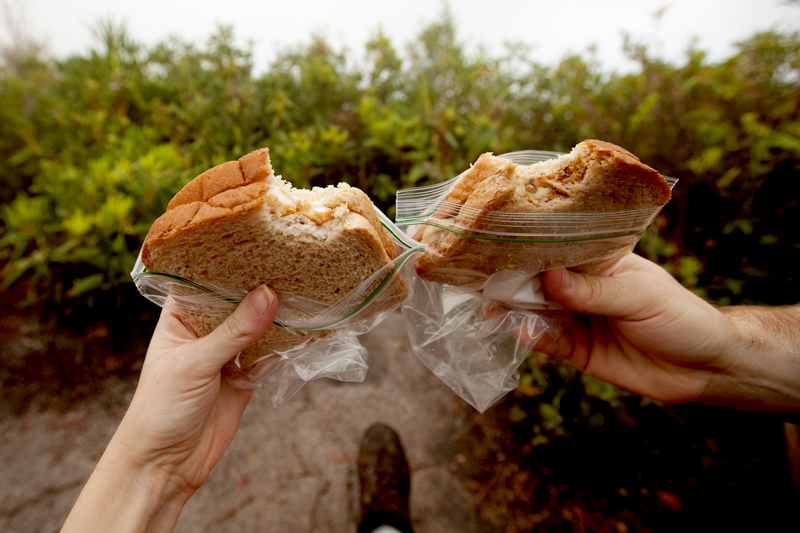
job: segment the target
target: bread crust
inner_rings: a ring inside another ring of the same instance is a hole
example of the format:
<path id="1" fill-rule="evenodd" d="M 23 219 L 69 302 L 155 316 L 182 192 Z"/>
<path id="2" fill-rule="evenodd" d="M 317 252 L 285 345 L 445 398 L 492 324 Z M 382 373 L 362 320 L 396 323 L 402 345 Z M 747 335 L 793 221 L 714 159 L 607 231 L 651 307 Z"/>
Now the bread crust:
<path id="1" fill-rule="evenodd" d="M 669 185 L 657 171 L 646 165 L 628 151 L 614 144 L 598 140 L 587 140 L 580 143 L 567 155 L 554 160 L 525 167 L 488 153 L 481 155 L 474 165 L 460 177 L 432 217 L 436 219 L 452 219 L 452 225 L 467 232 L 502 232 L 505 227 L 493 225 L 490 218 L 491 213 L 587 213 L 616 212 L 661 207 L 672 197 Z M 564 264 L 570 258 L 579 258 L 583 262 L 590 262 L 629 246 L 628 239 L 565 243 L 486 242 L 444 229 L 438 233 L 425 227 L 414 237 L 428 244 L 426 253 L 419 257 L 415 266 L 417 272 L 423 279 L 456 285 L 479 283 L 492 274 L 501 270 L 542 267 L 554 263 Z"/>

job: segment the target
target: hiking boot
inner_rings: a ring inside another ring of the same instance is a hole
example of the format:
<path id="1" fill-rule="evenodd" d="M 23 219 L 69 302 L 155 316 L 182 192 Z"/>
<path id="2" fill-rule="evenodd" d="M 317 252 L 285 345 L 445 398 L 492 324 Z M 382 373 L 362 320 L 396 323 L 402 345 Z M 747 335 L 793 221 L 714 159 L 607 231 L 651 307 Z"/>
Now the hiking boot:
<path id="1" fill-rule="evenodd" d="M 362 441 L 358 461 L 358 471 L 360 486 L 360 497 L 361 519 L 357 533 L 368 533 L 382 525 L 391 526 L 404 533 L 412 533 L 410 518 L 409 498 L 410 494 L 410 469 L 398 435 L 390 428 L 382 424 L 374 424 L 366 433 Z"/>

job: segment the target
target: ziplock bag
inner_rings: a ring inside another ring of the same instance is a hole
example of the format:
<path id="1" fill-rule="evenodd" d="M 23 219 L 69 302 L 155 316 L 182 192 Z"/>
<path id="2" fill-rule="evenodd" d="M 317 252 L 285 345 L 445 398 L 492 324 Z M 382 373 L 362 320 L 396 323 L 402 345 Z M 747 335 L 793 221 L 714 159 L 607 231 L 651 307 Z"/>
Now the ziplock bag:
<path id="1" fill-rule="evenodd" d="M 398 191 L 396 223 L 411 237 L 426 247 L 427 253 L 416 259 L 415 272 L 409 275 L 411 295 L 402 306 L 414 352 L 423 363 L 462 398 L 482 412 L 518 385 L 518 368 L 538 340 L 547 333 L 556 339 L 573 316 L 551 300 L 542 288 L 541 271 L 562 267 L 593 274 L 602 274 L 632 250 L 661 207 L 618 212 L 588 213 L 493 212 L 444 201 L 460 175 L 450 180 L 433 186 Z M 555 152 L 523 151 L 498 156 L 521 165 L 528 165 L 563 155 Z M 666 177 L 671 188 L 678 180 Z M 522 345 L 515 340 L 515 334 L 526 341 Z"/>
<path id="2" fill-rule="evenodd" d="M 274 335 L 269 344 L 277 350 L 242 368 L 238 356 L 223 371 L 224 377 L 235 387 L 255 390 L 269 395 L 276 407 L 284 404 L 308 381 L 321 378 L 358 382 L 363 381 L 368 370 L 366 349 L 358 342 L 357 336 L 366 332 L 379 323 L 406 298 L 408 291 L 406 278 L 411 264 L 409 258 L 423 250 L 418 244 L 408 238 L 382 213 L 376 209 L 380 221 L 391 237 L 397 251 L 397 257 L 331 306 L 291 294 L 278 292 L 279 307 L 274 323 L 266 335 Z M 160 307 L 170 305 L 177 309 L 186 325 L 203 323 L 202 331 L 194 331 L 199 335 L 205 335 L 215 328 L 233 311 L 246 295 L 248 291 L 196 283 L 173 275 L 146 271 L 140 253 L 131 275 L 140 293 Z"/>

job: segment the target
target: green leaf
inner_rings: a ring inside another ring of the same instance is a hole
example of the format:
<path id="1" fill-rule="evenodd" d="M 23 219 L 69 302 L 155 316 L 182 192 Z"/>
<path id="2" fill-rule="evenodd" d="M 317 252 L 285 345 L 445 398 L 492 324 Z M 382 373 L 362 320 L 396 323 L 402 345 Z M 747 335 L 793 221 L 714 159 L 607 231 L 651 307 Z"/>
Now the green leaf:
<path id="1" fill-rule="evenodd" d="M 544 435 L 536 435 L 531 441 L 531 445 L 535 447 L 541 445 L 545 445 L 545 444 L 549 443 L 549 438 Z"/>
<path id="2" fill-rule="evenodd" d="M 7 163 L 12 166 L 17 166 L 22 164 L 34 155 L 33 151 L 27 147 L 23 147 L 18 150 L 10 155 L 7 160 Z"/>
<path id="3" fill-rule="evenodd" d="M 444 137 L 447 143 L 454 149 L 458 149 L 459 145 L 458 141 L 453 133 L 449 130 L 448 130 L 444 132 Z"/>
<path id="4" fill-rule="evenodd" d="M 650 119 L 653 114 L 654 109 L 659 100 L 659 94 L 654 92 L 649 94 L 634 112 L 629 121 L 629 127 L 631 131 L 638 131 L 642 123 Z"/>
<path id="5" fill-rule="evenodd" d="M 717 186 L 721 189 L 725 189 L 729 187 L 737 177 L 741 174 L 743 169 L 739 167 L 734 167 L 727 170 L 723 176 L 717 180 Z"/>
<path id="6" fill-rule="evenodd" d="M 560 427 L 563 422 L 563 418 L 559 411 L 555 406 L 548 403 L 541 403 L 539 406 L 541 415 L 543 419 L 543 428 L 552 430 L 558 427 Z"/>
<path id="7" fill-rule="evenodd" d="M 776 132 L 769 139 L 772 146 L 779 149 L 790 151 L 796 153 L 800 153 L 800 140 L 794 135 L 784 133 Z"/>
<path id="8" fill-rule="evenodd" d="M 37 263 L 37 258 L 33 256 L 28 256 L 9 263 L 4 270 L 2 285 L 0 283 L 0 290 L 5 290 L 9 287 L 21 276 Z"/>
<path id="9" fill-rule="evenodd" d="M 748 219 L 739 219 L 726 223 L 722 231 L 722 235 L 728 235 L 732 233 L 737 230 L 741 232 L 745 235 L 749 235 L 753 233 L 754 229 L 753 222 Z"/>
<path id="10" fill-rule="evenodd" d="M 66 294 L 69 297 L 77 297 L 87 292 L 101 287 L 105 278 L 105 275 L 101 273 L 97 273 L 75 281 L 72 286 Z"/>
<path id="11" fill-rule="evenodd" d="M 72 236 L 79 237 L 89 232 L 93 226 L 94 217 L 86 214 L 79 209 L 75 209 L 73 215 L 68 218 L 64 219 L 63 223 L 64 227 Z"/>
<path id="12" fill-rule="evenodd" d="M 514 404 L 511 408 L 509 412 L 509 419 L 512 423 L 516 423 L 520 422 L 528 417 L 528 413 L 518 405 Z"/>

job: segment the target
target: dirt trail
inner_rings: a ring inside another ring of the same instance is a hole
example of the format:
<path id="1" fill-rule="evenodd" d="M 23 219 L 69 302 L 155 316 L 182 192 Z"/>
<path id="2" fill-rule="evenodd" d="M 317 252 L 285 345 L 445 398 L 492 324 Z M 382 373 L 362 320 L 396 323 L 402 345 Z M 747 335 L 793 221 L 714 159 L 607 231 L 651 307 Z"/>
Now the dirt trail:
<path id="1" fill-rule="evenodd" d="M 403 319 L 397 312 L 361 340 L 370 353 L 370 370 L 364 383 L 310 382 L 283 407 L 273 408 L 269 398 L 256 396 L 246 411 L 237 437 L 207 482 L 185 507 L 176 532 L 354 532 L 357 513 L 356 457 L 363 432 L 374 422 L 385 422 L 399 432 L 412 467 L 412 511 L 416 532 L 512 533 L 540 529 L 550 531 L 613 531 L 645 533 L 667 531 L 784 530 L 799 505 L 786 459 L 781 420 L 774 417 L 694 404 L 662 408 L 632 396 L 622 398 L 624 410 L 586 396 L 580 382 L 565 389 L 560 405 L 568 433 L 539 448 L 531 445 L 542 395 L 511 394 L 481 416 L 423 367 L 411 352 Z M 131 398 L 153 323 L 150 311 L 136 311 L 123 318 L 122 327 L 91 324 L 76 332 L 15 314 L 0 315 L 0 531 L 7 533 L 56 533 L 120 421 Z M 606 422 L 594 427 L 580 417 L 581 401 L 591 401 Z M 531 415 L 514 423 L 513 409 Z"/>
<path id="2" fill-rule="evenodd" d="M 357 511 L 357 483 L 355 464 L 361 436 L 373 422 L 383 422 L 395 428 L 403 441 L 412 469 L 412 514 L 417 532 L 467 532 L 477 530 L 472 497 L 457 478 L 457 436 L 463 432 L 463 415 L 471 409 L 426 369 L 411 353 L 402 317 L 397 312 L 361 339 L 370 352 L 370 370 L 364 384 L 342 383 L 326 380 L 309 383 L 283 407 L 273 408 L 268 398 L 256 396 L 248 407 L 235 440 L 206 483 L 187 504 L 175 531 L 180 532 L 353 532 Z M 115 398 L 82 402 L 80 408 L 64 412 L 55 408 L 19 416 L 6 416 L 0 423 L 0 530 L 9 533 L 50 533 L 58 531 L 71 506 L 124 413 L 124 408 L 133 393 L 133 382 L 120 381 L 106 391 Z"/>

